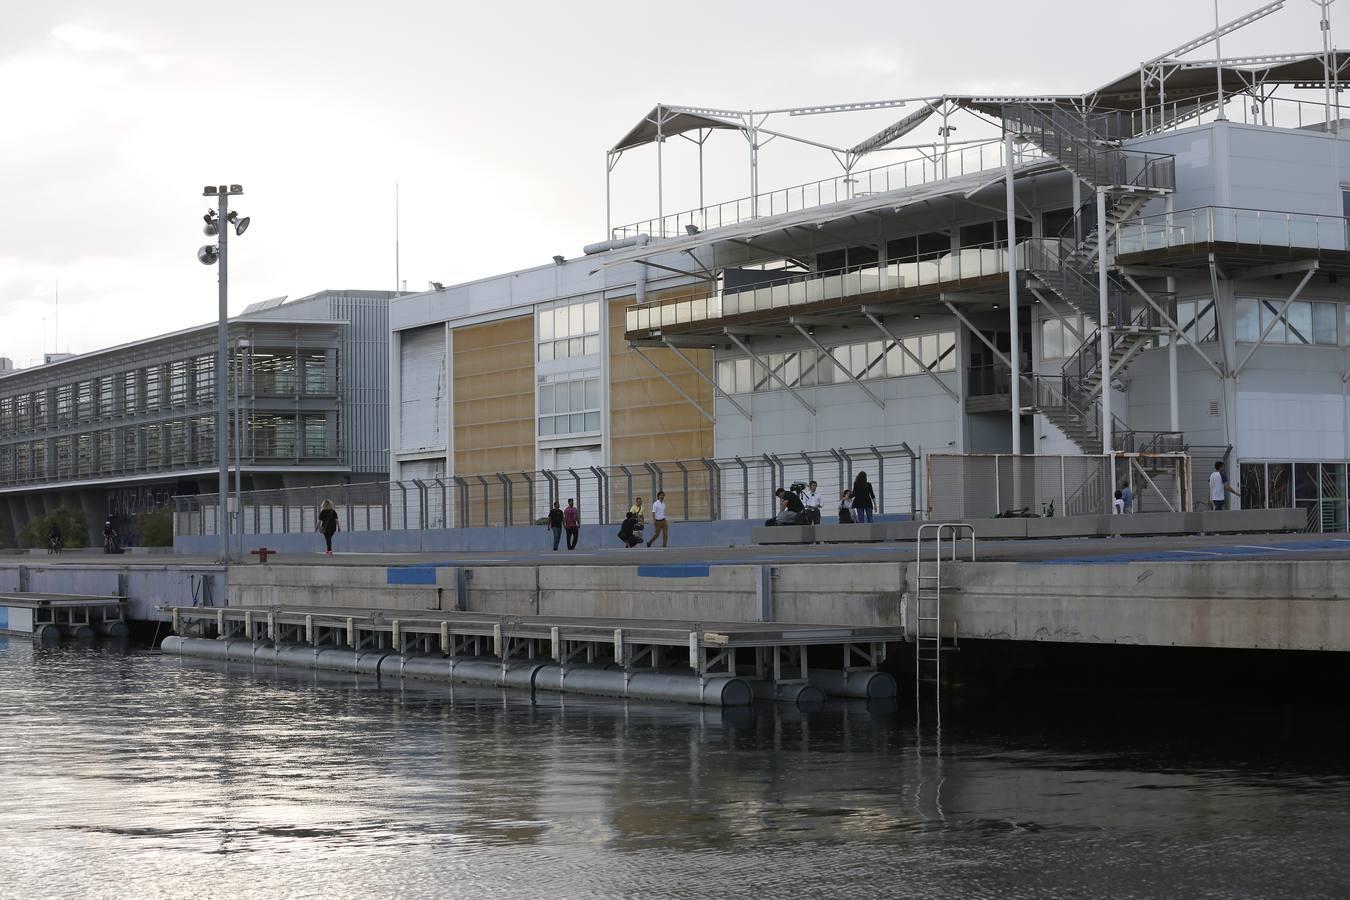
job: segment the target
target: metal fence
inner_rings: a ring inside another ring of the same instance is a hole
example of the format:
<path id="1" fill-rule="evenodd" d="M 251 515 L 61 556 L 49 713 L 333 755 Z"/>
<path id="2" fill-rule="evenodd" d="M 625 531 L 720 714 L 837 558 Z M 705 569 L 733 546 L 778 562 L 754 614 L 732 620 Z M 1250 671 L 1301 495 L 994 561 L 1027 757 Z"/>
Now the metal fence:
<path id="1" fill-rule="evenodd" d="M 1134 494 L 1133 512 L 1185 511 L 1190 505 L 1189 455 L 1181 454 L 1115 454 L 1114 480 L 1111 455 L 928 454 L 927 463 L 928 520 L 946 521 L 995 517 L 1007 511 L 1026 510 L 1033 514 L 1062 516 L 1110 514 L 1116 488 L 1124 481 Z"/>
<path id="2" fill-rule="evenodd" d="M 667 515 L 675 521 L 707 521 L 768 518 L 776 512 L 775 488 L 817 480 L 827 514 L 858 472 L 866 472 L 876 492 L 879 513 L 915 515 L 918 502 L 918 459 L 908 445 L 900 445 L 712 459 L 679 460 L 614 466 L 450 476 L 426 479 L 245 491 L 239 520 L 244 533 L 265 534 L 313 532 L 322 501 L 332 500 L 344 531 L 371 531 L 531 525 L 546 516 L 552 502 L 576 501 L 584 524 L 617 522 L 640 495 L 648 508 L 657 491 L 666 491 Z M 215 535 L 219 499 L 217 493 L 174 497 L 175 535 Z"/>

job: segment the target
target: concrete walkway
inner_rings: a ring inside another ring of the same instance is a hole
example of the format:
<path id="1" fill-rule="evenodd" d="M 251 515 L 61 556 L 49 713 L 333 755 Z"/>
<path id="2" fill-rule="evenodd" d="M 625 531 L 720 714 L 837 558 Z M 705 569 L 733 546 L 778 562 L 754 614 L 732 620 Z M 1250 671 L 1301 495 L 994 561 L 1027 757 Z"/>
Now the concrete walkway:
<path id="1" fill-rule="evenodd" d="M 269 565 L 403 566 L 450 565 L 477 566 L 614 566 L 690 564 L 727 565 L 796 563 L 901 562 L 914 559 L 912 542 L 890 544 L 775 546 L 748 546 L 717 548 L 622 549 L 561 552 L 546 550 L 487 552 L 380 554 L 350 553 L 283 553 L 270 557 Z M 1246 534 L 1172 537 L 1126 537 L 978 542 L 978 560 L 1077 565 L 1143 562 L 1222 560 L 1350 559 L 1350 535 Z M 184 554 L 107 555 L 97 552 L 69 551 L 61 555 L 0 553 L 0 565 L 148 567 L 157 568 L 214 564 L 214 556 Z M 250 557 L 246 565 L 258 565 L 257 557 Z"/>

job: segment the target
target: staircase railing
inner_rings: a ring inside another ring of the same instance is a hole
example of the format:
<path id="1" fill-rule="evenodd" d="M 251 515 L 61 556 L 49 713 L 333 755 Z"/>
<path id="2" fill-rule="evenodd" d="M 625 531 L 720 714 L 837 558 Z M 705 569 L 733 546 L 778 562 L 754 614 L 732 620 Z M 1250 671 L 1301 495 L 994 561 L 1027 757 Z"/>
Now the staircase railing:
<path id="1" fill-rule="evenodd" d="M 1121 149 L 1117 144 L 1127 134 L 1110 119 L 1069 111 L 1056 106 L 1034 106 L 1027 104 L 1008 104 L 1003 107 L 1003 117 L 1009 128 L 1031 141 L 1094 187 L 1105 188 L 1131 187 L 1171 191 L 1175 186 L 1175 159 L 1173 155 Z"/>
<path id="2" fill-rule="evenodd" d="M 1065 361 L 1061 369 L 1067 391 L 1073 396 L 1079 393 L 1082 385 L 1100 373 L 1101 365 L 1100 340 L 1101 332 L 1099 328 L 1086 338 L 1075 353 Z M 1161 329 L 1166 324 L 1162 316 L 1151 304 L 1143 304 L 1120 316 L 1114 316 L 1111 334 L 1111 349 L 1112 355 L 1125 344 L 1138 339 L 1138 331 L 1148 329 Z M 1168 294 L 1155 297 L 1165 308 L 1174 309 L 1174 295 Z M 1113 301 L 1126 308 L 1129 301 L 1122 295 Z"/>

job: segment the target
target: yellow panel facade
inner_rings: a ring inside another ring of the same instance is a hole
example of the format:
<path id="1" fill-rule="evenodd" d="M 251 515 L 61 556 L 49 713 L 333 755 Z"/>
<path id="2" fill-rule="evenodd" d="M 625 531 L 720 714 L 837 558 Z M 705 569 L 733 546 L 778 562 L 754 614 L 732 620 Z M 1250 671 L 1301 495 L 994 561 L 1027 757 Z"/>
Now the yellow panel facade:
<path id="1" fill-rule="evenodd" d="M 713 423 L 663 380 L 628 347 L 624 337 L 624 309 L 635 302 L 632 298 L 610 301 L 608 313 L 610 365 L 610 462 L 615 465 L 681 459 L 696 459 L 713 455 Z M 687 364 L 671 351 L 662 349 L 643 349 L 651 360 L 709 413 L 715 409 L 715 396 L 709 384 L 694 373 Z M 685 354 L 709 376 L 713 375 L 713 353 L 708 350 L 685 350 Z"/>
<path id="2" fill-rule="evenodd" d="M 534 409 L 534 320 L 529 315 L 506 320 L 454 329 L 452 364 L 453 380 L 454 472 L 465 474 L 531 471 L 535 466 Z"/>

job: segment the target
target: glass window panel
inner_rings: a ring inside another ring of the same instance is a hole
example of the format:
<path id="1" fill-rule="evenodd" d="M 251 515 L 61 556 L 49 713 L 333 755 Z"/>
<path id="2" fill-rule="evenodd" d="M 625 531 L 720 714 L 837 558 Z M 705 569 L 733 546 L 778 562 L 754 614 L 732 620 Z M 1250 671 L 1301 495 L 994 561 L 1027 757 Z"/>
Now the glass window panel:
<path id="1" fill-rule="evenodd" d="M 540 340 L 551 340 L 554 336 L 554 318 L 552 310 L 545 310 L 540 313 L 538 317 L 539 321 L 539 336 Z"/>
<path id="2" fill-rule="evenodd" d="M 717 368 L 717 382 L 720 389 L 727 394 L 733 394 L 736 392 L 735 385 L 735 370 L 734 361 L 728 360 L 718 361 Z"/>
<path id="3" fill-rule="evenodd" d="M 570 416 L 570 426 L 569 431 L 574 432 L 579 432 L 584 430 L 584 415 L 579 413 L 575 413 Z"/>
<path id="4" fill-rule="evenodd" d="M 570 336 L 579 336 L 585 333 L 584 312 L 584 304 L 574 304 L 567 307 L 569 322 L 567 334 Z"/>
<path id="5" fill-rule="evenodd" d="M 1262 300 L 1260 304 L 1260 320 L 1263 333 L 1271 323 L 1275 322 L 1274 326 L 1270 331 L 1267 338 L 1267 342 L 1284 343 L 1287 339 L 1287 329 L 1283 320 L 1276 321 L 1280 306 L 1279 302 L 1268 300 Z"/>
<path id="6" fill-rule="evenodd" d="M 594 333 L 600 331 L 599 320 L 599 303 L 594 301 L 585 303 L 585 331 L 588 333 Z"/>
<path id="7" fill-rule="evenodd" d="M 584 382 L 585 390 L 585 409 L 598 409 L 600 406 L 600 390 L 599 379 L 588 379 Z"/>
<path id="8" fill-rule="evenodd" d="M 1254 342 L 1259 339 L 1260 329 L 1260 321 L 1257 301 L 1249 299 L 1238 299 L 1237 304 L 1236 340 L 1240 342 Z"/>
<path id="9" fill-rule="evenodd" d="M 1185 335 L 1193 340 L 1195 339 L 1195 325 L 1194 321 L 1195 309 L 1195 303 L 1192 301 L 1178 301 L 1176 305 L 1177 311 L 1177 323 Z"/>
<path id="10" fill-rule="evenodd" d="M 899 376 L 904 374 L 903 354 L 897 344 L 892 343 L 888 343 L 886 353 L 885 367 L 887 375 L 891 377 Z"/>
<path id="11" fill-rule="evenodd" d="M 805 387 L 813 386 L 817 383 L 818 353 L 813 349 L 802 351 L 799 355 L 799 383 Z"/>
<path id="12" fill-rule="evenodd" d="M 879 378 L 884 376 L 884 349 L 881 340 L 867 343 L 867 378 Z"/>
<path id="13" fill-rule="evenodd" d="M 1324 345 L 1335 345 L 1337 341 L 1337 320 L 1336 303 L 1318 303 L 1313 304 L 1313 336 L 1315 344 Z"/>
<path id="14" fill-rule="evenodd" d="M 568 355 L 572 357 L 579 357 L 583 355 L 584 351 L 584 342 L 582 338 L 578 337 L 573 337 L 569 341 Z"/>
<path id="15" fill-rule="evenodd" d="M 549 414 L 553 412 L 554 396 L 554 389 L 552 385 L 545 385 L 540 387 L 539 398 L 539 412 L 542 414 Z"/>
<path id="16" fill-rule="evenodd" d="M 1048 360 L 1053 359 L 1063 358 L 1063 335 L 1064 329 L 1062 323 L 1055 318 L 1041 321 L 1041 343 L 1042 359 Z"/>
<path id="17" fill-rule="evenodd" d="M 1292 493 L 1291 486 L 1292 472 L 1290 463 L 1269 463 L 1268 468 L 1268 508 L 1287 508 L 1292 506 Z"/>
<path id="18" fill-rule="evenodd" d="M 560 434 L 564 434 L 569 432 L 569 415 L 559 415 L 554 417 L 554 423 L 555 433 Z"/>
<path id="19" fill-rule="evenodd" d="M 1243 509 L 1261 509 L 1266 508 L 1266 468 L 1264 463 L 1249 464 L 1245 463 L 1240 466 L 1240 479 L 1241 505 Z"/>
<path id="20" fill-rule="evenodd" d="M 549 342 L 539 345 L 539 359 L 542 361 L 552 361 L 554 358 L 554 346 L 552 342 Z"/>
<path id="21" fill-rule="evenodd" d="M 579 411 L 585 409 L 585 395 L 583 382 L 579 381 L 575 381 L 568 384 L 570 396 L 568 411 Z"/>
<path id="22" fill-rule="evenodd" d="M 1285 317 L 1287 325 L 1287 335 L 1289 343 L 1308 345 L 1312 343 L 1312 314 L 1311 303 L 1307 301 L 1296 301 L 1290 305 Z"/>
<path id="23" fill-rule="evenodd" d="M 1216 340 L 1216 322 L 1213 301 L 1207 299 L 1197 302 L 1197 341 L 1202 342 L 1212 342 Z"/>
<path id="24" fill-rule="evenodd" d="M 800 364 L 801 356 L 799 353 L 788 353 L 785 358 L 783 364 L 782 375 L 783 379 L 791 386 L 796 386 L 800 384 L 801 380 Z"/>
<path id="25" fill-rule="evenodd" d="M 926 335 L 921 338 L 922 351 L 920 354 L 920 358 L 925 367 L 932 367 L 937 359 L 937 339 L 936 335 Z"/>
<path id="26" fill-rule="evenodd" d="M 1318 464 L 1314 463 L 1294 463 L 1294 492 L 1295 500 L 1319 500 Z"/>
<path id="27" fill-rule="evenodd" d="M 554 432 L 554 418 L 550 416 L 546 416 L 539 419 L 539 435 L 552 435 Z"/>
<path id="28" fill-rule="evenodd" d="M 600 337 L 597 335 L 589 335 L 584 338 L 584 351 L 585 355 L 594 355 L 599 353 L 600 347 Z"/>
<path id="29" fill-rule="evenodd" d="M 938 367 L 939 371 L 950 372 L 956 370 L 955 332 L 944 332 L 939 335 L 939 352 L 941 360 Z"/>
<path id="30" fill-rule="evenodd" d="M 600 412 L 591 412 L 585 414 L 585 430 L 590 431 L 596 431 L 600 430 Z"/>
<path id="31" fill-rule="evenodd" d="M 742 358 L 734 361 L 735 367 L 735 383 L 737 392 L 744 393 L 751 391 L 753 386 L 751 367 L 751 360 L 747 358 Z"/>
<path id="32" fill-rule="evenodd" d="M 850 372 L 854 378 L 860 379 L 865 376 L 866 362 L 866 344 L 853 344 L 845 348 L 848 354 L 847 363 Z"/>

